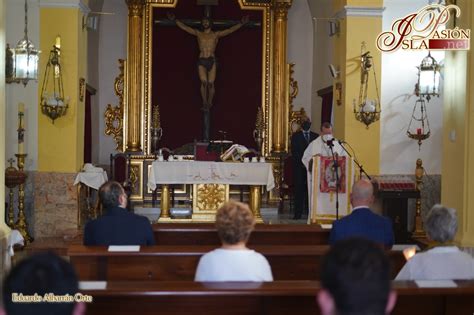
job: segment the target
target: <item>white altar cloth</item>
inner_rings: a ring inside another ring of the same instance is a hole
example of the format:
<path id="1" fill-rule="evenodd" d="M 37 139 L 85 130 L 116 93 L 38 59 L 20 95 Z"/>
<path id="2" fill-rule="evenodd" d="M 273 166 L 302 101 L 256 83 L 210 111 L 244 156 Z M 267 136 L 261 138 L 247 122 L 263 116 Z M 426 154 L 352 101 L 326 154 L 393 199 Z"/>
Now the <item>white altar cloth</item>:
<path id="1" fill-rule="evenodd" d="M 75 185 L 79 183 L 82 183 L 91 188 L 98 190 L 103 183 L 107 182 L 108 179 L 106 171 L 103 170 L 99 172 L 79 172 L 76 177 L 73 185 Z"/>
<path id="2" fill-rule="evenodd" d="M 156 184 L 207 184 L 205 183 L 236 185 L 249 185 L 254 186 L 261 185 L 265 185 L 268 192 L 275 187 L 275 183 L 273 175 L 272 166 L 270 163 L 233 163 L 217 162 L 195 161 L 153 161 L 148 177 L 148 188 L 152 190 L 156 189 Z"/>

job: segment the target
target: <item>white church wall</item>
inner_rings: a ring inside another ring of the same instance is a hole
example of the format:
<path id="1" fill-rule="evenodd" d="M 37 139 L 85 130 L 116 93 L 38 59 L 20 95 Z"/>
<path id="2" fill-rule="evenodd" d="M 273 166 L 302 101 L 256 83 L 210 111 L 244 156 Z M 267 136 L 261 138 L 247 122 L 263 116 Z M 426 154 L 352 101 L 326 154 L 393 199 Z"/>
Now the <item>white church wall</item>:
<path id="1" fill-rule="evenodd" d="M 313 122 L 312 129 L 319 132 L 321 117 L 322 98 L 317 95 L 317 91 L 332 85 L 333 81 L 327 66 L 332 63 L 332 56 L 334 49 L 334 41 L 329 35 L 329 23 L 327 19 L 332 17 L 333 5 L 332 0 L 320 0 L 316 1 L 312 0 L 307 0 L 312 15 L 313 31 L 313 55 L 312 78 L 311 116 L 310 116 Z"/>
<path id="2" fill-rule="evenodd" d="M 96 30 L 87 29 L 88 34 L 87 56 L 88 60 L 87 79 L 87 83 L 95 89 L 99 89 L 99 40 L 100 16 L 97 16 L 99 22 Z M 98 163 L 99 159 L 100 141 L 101 137 L 99 131 L 100 121 L 102 117 L 99 105 L 100 105 L 98 96 L 97 94 L 91 97 L 91 129 L 96 132 L 92 132 L 92 138 L 91 159 L 93 163 Z M 89 4 L 92 12 L 102 12 L 103 0 L 98 1 L 90 2 Z"/>
<path id="3" fill-rule="evenodd" d="M 414 94 L 414 87 L 417 80 L 417 67 L 428 53 L 426 50 L 420 51 L 404 51 L 400 49 L 390 53 L 382 53 L 381 104 L 382 102 L 380 152 L 381 156 L 380 174 L 413 174 L 416 160 L 421 157 L 425 169 L 428 174 L 441 174 L 442 130 L 442 116 L 443 98 L 433 98 L 427 104 L 427 108 L 431 137 L 424 141 L 420 149 L 416 141 L 408 138 L 406 133 L 417 97 Z M 428 0 L 384 0 L 385 10 L 383 14 L 383 31 L 390 30 L 393 21 L 417 10 L 428 4 Z M 432 56 L 439 62 L 443 61 L 445 52 L 432 52 Z"/>
<path id="4" fill-rule="evenodd" d="M 287 63 L 295 63 L 294 70 L 294 78 L 298 83 L 299 92 L 293 102 L 294 106 L 294 110 L 299 110 L 302 106 L 310 118 L 311 116 L 312 87 L 313 51 L 313 30 L 311 13 L 307 1 L 303 0 L 295 0 L 292 6 L 288 13 Z"/>
<path id="5" fill-rule="evenodd" d="M 18 114 L 18 103 L 25 103 L 25 150 L 28 155 L 26 161 L 25 169 L 29 171 L 37 169 L 38 153 L 38 110 L 39 106 L 38 99 L 38 83 L 34 81 L 30 81 L 25 88 L 22 84 L 6 84 L 6 129 L 5 156 L 6 160 L 12 157 L 16 159 L 14 155 L 18 151 L 17 142 Z M 6 42 L 13 48 L 15 47 L 19 40 L 24 37 L 24 28 L 25 24 L 24 17 L 24 1 L 14 0 L 5 0 L 6 10 L 4 11 L 9 13 L 5 15 Z M 48 54 L 48 47 L 39 47 L 39 5 L 38 0 L 28 0 L 28 37 L 32 42 L 36 48 L 42 50 L 41 58 Z M 39 72 L 38 77 L 44 74 Z"/>
<path id="6" fill-rule="evenodd" d="M 111 12 L 115 15 L 104 15 L 100 17 L 99 38 L 99 65 L 97 95 L 98 103 L 99 127 L 98 131 L 93 131 L 93 133 L 98 132 L 100 136 L 99 141 L 99 160 L 93 162 L 103 164 L 109 164 L 109 157 L 110 153 L 115 152 L 115 142 L 111 136 L 106 136 L 104 132 L 105 130 L 105 123 L 103 117 L 107 104 L 117 105 L 119 100 L 114 91 L 114 83 L 115 79 L 119 73 L 118 63 L 118 59 L 126 59 L 127 53 L 127 32 L 128 10 L 124 0 L 105 0 L 102 9 L 105 12 Z"/>

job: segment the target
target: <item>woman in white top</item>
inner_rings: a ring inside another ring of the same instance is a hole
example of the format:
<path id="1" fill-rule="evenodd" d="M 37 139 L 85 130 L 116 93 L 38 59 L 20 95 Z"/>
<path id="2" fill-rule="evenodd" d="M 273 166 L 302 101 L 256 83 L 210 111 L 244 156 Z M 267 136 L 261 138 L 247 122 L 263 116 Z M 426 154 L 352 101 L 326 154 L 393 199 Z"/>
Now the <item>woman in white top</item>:
<path id="1" fill-rule="evenodd" d="M 264 256 L 246 247 L 247 242 L 255 224 L 255 220 L 251 211 L 247 205 L 243 203 L 233 201 L 229 201 L 218 210 L 216 216 L 216 227 L 222 246 L 202 256 L 198 265 L 195 276 L 195 281 L 255 281 L 259 282 L 264 281 L 273 281 L 270 265 Z"/>
<path id="2" fill-rule="evenodd" d="M 435 280 L 474 279 L 474 260 L 472 256 L 462 251 L 451 243 L 455 237 L 457 229 L 457 221 L 456 210 L 451 208 L 447 208 L 441 205 L 435 205 L 429 212 L 426 218 L 424 226 L 429 239 L 440 244 L 426 251 L 415 255 L 408 261 L 399 273 L 395 280 Z"/>

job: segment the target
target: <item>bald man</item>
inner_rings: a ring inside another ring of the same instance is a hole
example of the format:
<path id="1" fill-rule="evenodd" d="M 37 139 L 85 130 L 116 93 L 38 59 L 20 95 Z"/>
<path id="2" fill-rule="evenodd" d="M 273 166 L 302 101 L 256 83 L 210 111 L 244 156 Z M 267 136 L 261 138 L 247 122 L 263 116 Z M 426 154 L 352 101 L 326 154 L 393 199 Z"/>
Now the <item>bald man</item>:
<path id="1" fill-rule="evenodd" d="M 341 219 L 334 222 L 330 236 L 330 244 L 334 244 L 336 241 L 356 236 L 366 238 L 381 244 L 390 249 L 394 242 L 394 237 L 392 223 L 390 219 L 374 213 L 370 208 L 374 201 L 373 186 L 371 182 L 365 179 L 363 179 L 356 182 L 353 187 L 351 192 L 350 199 L 353 208 L 351 214 Z"/>

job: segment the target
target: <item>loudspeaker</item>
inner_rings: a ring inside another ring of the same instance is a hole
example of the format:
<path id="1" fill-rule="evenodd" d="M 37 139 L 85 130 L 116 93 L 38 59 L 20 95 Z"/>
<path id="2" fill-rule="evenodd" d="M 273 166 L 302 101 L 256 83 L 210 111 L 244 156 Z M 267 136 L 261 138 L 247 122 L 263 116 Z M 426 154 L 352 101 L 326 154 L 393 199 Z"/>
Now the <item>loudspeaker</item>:
<path id="1" fill-rule="evenodd" d="M 335 65 L 329 64 L 329 70 L 331 74 L 331 76 L 335 79 L 337 79 L 339 75 L 340 71 L 335 68 L 337 67 L 333 66 Z"/>

